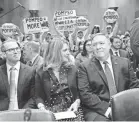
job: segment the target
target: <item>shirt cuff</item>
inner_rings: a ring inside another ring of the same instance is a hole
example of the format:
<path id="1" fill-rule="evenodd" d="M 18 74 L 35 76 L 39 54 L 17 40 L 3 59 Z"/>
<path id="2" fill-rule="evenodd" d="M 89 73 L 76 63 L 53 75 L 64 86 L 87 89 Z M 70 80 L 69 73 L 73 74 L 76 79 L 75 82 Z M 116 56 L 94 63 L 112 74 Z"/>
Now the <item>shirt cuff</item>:
<path id="1" fill-rule="evenodd" d="M 45 107 L 43 103 L 38 103 L 37 107 L 39 108 L 44 107 Z"/>
<path id="2" fill-rule="evenodd" d="M 105 115 L 108 119 L 109 117 L 109 115 L 111 111 L 111 107 L 108 107 L 107 112 L 106 110 Z"/>

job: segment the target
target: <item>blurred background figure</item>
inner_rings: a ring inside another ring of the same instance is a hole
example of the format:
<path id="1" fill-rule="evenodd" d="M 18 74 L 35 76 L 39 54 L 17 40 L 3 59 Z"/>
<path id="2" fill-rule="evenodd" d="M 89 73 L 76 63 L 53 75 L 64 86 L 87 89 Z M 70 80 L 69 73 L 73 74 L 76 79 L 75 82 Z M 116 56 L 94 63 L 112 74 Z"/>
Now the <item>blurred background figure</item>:
<path id="1" fill-rule="evenodd" d="M 53 38 L 50 32 L 45 32 L 43 33 L 42 33 L 40 41 L 40 56 L 44 57 L 43 56 L 44 52 L 46 49 L 49 42 L 51 42 L 51 41 Z"/>
<path id="2" fill-rule="evenodd" d="M 83 48 L 84 42 L 79 42 L 79 44 L 77 48 L 78 48 L 78 49 L 75 54 L 74 57 L 76 58 L 77 55 L 83 51 Z"/>
<path id="3" fill-rule="evenodd" d="M 43 63 L 43 58 L 39 55 L 40 49 L 40 43 L 39 42 L 31 41 L 29 42 L 28 42 L 24 45 L 23 52 L 23 57 L 26 62 L 26 64 L 36 69 L 38 69 Z"/>
<path id="4" fill-rule="evenodd" d="M 96 33 L 100 33 L 100 25 L 94 25 L 93 30 L 92 28 L 91 34 L 88 35 L 88 39 L 92 38 Z"/>
<path id="5" fill-rule="evenodd" d="M 122 41 L 118 36 L 114 36 L 110 38 L 110 39 L 112 46 L 111 44 L 110 54 L 113 55 L 121 57 L 129 58 L 129 53 L 125 50 L 121 49 Z"/>
<path id="6" fill-rule="evenodd" d="M 78 64 L 88 59 L 92 58 L 93 54 L 92 45 L 92 39 L 89 39 L 85 41 L 83 47 L 83 51 L 79 53 L 76 57 L 76 63 Z"/>

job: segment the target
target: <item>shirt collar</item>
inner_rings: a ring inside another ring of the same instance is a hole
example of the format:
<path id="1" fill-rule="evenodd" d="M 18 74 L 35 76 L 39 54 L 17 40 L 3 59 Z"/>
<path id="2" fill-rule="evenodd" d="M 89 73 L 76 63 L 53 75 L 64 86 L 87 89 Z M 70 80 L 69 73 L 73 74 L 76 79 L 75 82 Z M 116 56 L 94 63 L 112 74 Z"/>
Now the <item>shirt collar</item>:
<path id="1" fill-rule="evenodd" d="M 111 64 L 112 66 L 111 57 L 112 56 L 109 56 L 107 60 L 106 60 L 110 66 Z M 102 65 L 104 61 L 101 61 L 99 60 Z"/>
<path id="2" fill-rule="evenodd" d="M 16 65 L 15 64 L 14 68 L 17 68 L 15 69 L 19 71 L 20 67 L 20 61 L 18 61 Z M 11 67 L 14 67 L 12 66 L 7 63 L 6 62 L 7 70 L 8 71 L 10 71 Z"/>
<path id="3" fill-rule="evenodd" d="M 111 49 L 114 54 L 116 53 L 114 52 L 118 52 L 119 55 L 119 48 L 118 50 L 114 50 L 112 47 Z"/>

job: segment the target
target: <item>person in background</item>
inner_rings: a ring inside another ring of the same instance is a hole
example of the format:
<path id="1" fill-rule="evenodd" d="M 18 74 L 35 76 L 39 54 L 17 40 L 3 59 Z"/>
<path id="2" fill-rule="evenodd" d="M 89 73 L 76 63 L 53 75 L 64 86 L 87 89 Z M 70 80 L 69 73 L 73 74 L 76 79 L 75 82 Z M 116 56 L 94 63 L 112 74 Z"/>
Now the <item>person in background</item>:
<path id="1" fill-rule="evenodd" d="M 83 47 L 83 51 L 76 56 L 76 62 L 77 64 L 89 59 L 92 58 L 93 54 L 92 49 L 92 39 L 89 39 L 85 41 Z"/>
<path id="2" fill-rule="evenodd" d="M 31 41 L 29 42 L 28 42 L 24 45 L 23 52 L 23 56 L 26 61 L 26 64 L 36 69 L 38 69 L 43 63 L 43 58 L 39 55 L 40 47 L 40 43 L 39 42 Z"/>
<path id="3" fill-rule="evenodd" d="M 114 36 L 110 38 L 111 43 L 112 45 L 111 44 L 110 54 L 113 55 L 121 57 L 129 58 L 129 53 L 126 51 L 122 49 L 121 50 L 122 41 L 118 36 Z"/>
<path id="4" fill-rule="evenodd" d="M 88 37 L 89 39 L 93 37 L 96 33 L 100 33 L 100 25 L 94 25 L 93 30 L 92 28 L 91 34 L 88 35 Z"/>
<path id="5" fill-rule="evenodd" d="M 40 68 L 36 74 L 35 81 L 35 93 L 36 103 L 39 109 L 44 110 L 49 110 L 55 113 L 58 112 L 63 112 L 68 110 L 70 111 L 74 111 L 78 112 L 78 111 L 80 104 L 80 100 L 78 95 L 77 86 L 77 70 L 75 65 L 74 64 L 74 63 L 70 57 L 69 46 L 66 40 L 62 40 L 61 38 L 52 38 L 54 39 L 49 43 L 44 56 L 44 63 L 42 67 Z"/>
<path id="6" fill-rule="evenodd" d="M 78 85 L 79 93 L 81 101 L 81 104 L 83 108 L 85 120 L 88 121 L 109 121 L 111 117 L 111 109 L 110 98 L 116 94 L 122 91 L 133 88 L 138 88 L 139 86 L 139 81 L 136 77 L 132 67 L 131 66 L 130 61 L 126 58 L 115 56 L 110 54 L 111 43 L 108 37 L 107 37 L 103 34 L 100 33 L 95 35 L 92 41 L 92 45 L 93 53 L 94 54 L 93 58 L 84 62 L 80 64 L 79 68 L 78 77 Z"/>
<path id="7" fill-rule="evenodd" d="M 76 58 L 77 55 L 83 51 L 83 48 L 84 42 L 79 42 L 78 49 L 74 57 Z"/>
<path id="8" fill-rule="evenodd" d="M 40 56 L 44 57 L 43 56 L 44 52 L 48 45 L 48 44 L 52 39 L 53 38 L 50 32 L 43 32 L 40 39 Z"/>
<path id="9" fill-rule="evenodd" d="M 0 111 L 7 110 L 14 110 L 31 107 L 33 100 L 34 96 L 35 78 L 35 73 L 33 69 L 28 66 L 27 66 L 20 62 L 21 53 L 21 49 L 19 43 L 14 39 L 9 39 L 4 42 L 3 43 L 1 49 L 5 55 L 6 61 L 6 63 L 2 65 L 1 64 L 0 71 L 0 94 Z"/>

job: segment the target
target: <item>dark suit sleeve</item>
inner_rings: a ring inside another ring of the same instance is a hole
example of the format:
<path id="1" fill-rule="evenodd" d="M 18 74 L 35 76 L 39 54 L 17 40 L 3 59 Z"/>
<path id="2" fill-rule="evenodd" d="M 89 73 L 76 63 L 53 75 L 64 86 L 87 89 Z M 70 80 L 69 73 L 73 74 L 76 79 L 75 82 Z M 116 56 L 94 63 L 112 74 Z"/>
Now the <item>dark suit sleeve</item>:
<path id="1" fill-rule="evenodd" d="M 82 63 L 79 67 L 78 78 L 78 85 L 80 97 L 83 104 L 90 109 L 91 109 L 95 112 L 100 113 L 102 115 L 104 115 L 109 106 L 109 103 L 104 101 L 101 101 L 97 94 L 94 94 L 91 88 L 90 87 L 88 79 L 88 75 L 86 69 L 83 65 Z"/>
<path id="2" fill-rule="evenodd" d="M 41 80 L 42 80 L 39 74 L 40 73 L 36 73 L 35 78 L 35 99 L 37 106 L 39 102 L 40 103 L 43 103 L 44 105 L 44 100 L 42 99 L 44 95 L 42 88 L 43 90 L 43 88 L 41 84 Z"/>
<path id="3" fill-rule="evenodd" d="M 7 98 L 2 99 L 4 100 L 0 100 L 0 111 L 3 111 L 8 109 L 9 105 L 9 99 Z"/>
<path id="4" fill-rule="evenodd" d="M 137 79 L 136 74 L 135 74 L 132 66 L 131 65 L 130 61 L 128 59 L 128 63 L 129 75 L 130 79 L 129 77 L 129 88 L 139 88 L 139 79 Z"/>

